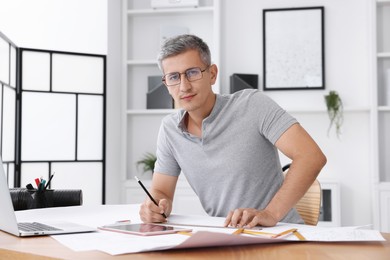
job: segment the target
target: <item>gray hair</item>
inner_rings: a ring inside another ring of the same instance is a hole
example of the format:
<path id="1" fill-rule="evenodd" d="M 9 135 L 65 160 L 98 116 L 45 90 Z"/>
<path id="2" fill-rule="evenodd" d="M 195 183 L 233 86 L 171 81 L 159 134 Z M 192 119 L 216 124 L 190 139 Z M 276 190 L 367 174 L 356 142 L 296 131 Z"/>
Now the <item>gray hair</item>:
<path id="1" fill-rule="evenodd" d="M 161 49 L 158 55 L 158 66 L 162 72 L 162 61 L 169 57 L 175 56 L 189 50 L 196 50 L 199 52 L 201 60 L 208 66 L 211 65 L 211 57 L 210 50 L 207 44 L 200 38 L 194 35 L 185 34 L 183 35 L 176 36 L 168 39 L 162 44 Z"/>

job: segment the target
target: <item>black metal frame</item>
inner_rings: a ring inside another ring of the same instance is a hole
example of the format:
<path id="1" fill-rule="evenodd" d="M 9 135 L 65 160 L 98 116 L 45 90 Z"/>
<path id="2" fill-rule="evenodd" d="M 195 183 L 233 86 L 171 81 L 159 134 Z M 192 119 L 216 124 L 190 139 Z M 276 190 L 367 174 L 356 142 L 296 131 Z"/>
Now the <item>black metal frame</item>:
<path id="1" fill-rule="evenodd" d="M 20 187 L 21 183 L 21 163 L 48 163 L 49 173 L 51 172 L 52 163 L 63 162 L 67 163 L 68 162 L 72 163 L 79 162 L 102 162 L 102 203 L 105 204 L 106 191 L 105 187 L 106 171 L 106 124 L 106 81 L 107 77 L 106 75 L 107 71 L 106 64 L 106 55 L 99 55 L 91 54 L 48 50 L 24 48 L 19 48 L 13 43 L 3 34 L 0 31 L 0 37 L 9 43 L 11 50 L 11 45 L 16 48 L 16 103 L 15 128 L 16 132 L 15 139 L 15 158 L 14 187 Z M 77 139 L 78 123 L 76 120 L 75 151 L 75 160 L 46 160 L 22 161 L 21 157 L 22 139 L 22 100 L 24 92 L 49 93 L 64 94 L 74 94 L 76 97 L 76 118 L 77 120 L 78 111 L 79 95 L 102 96 L 103 98 L 103 109 L 102 113 L 103 117 L 102 124 L 103 124 L 102 139 L 102 160 L 77 160 L 78 141 Z M 53 54 L 61 54 L 83 56 L 98 57 L 103 59 L 103 94 L 92 93 L 70 92 L 52 91 L 52 58 Z M 23 90 L 22 81 L 22 63 L 23 65 L 22 54 L 24 51 L 41 52 L 50 53 L 50 91 L 27 90 Z M 1 91 L 3 91 L 3 87 L 8 84 L 0 81 Z M 2 148 L 2 135 L 0 138 L 0 153 Z M 4 162 L 8 170 L 8 164 L 13 162 Z M 1 127 L 3 127 L 3 123 L 1 121 Z M 2 115 L 0 119 L 4 119 Z M 9 174 L 7 169 L 7 175 Z"/>
<path id="2" fill-rule="evenodd" d="M 313 7 L 305 7 L 291 8 L 269 9 L 264 9 L 263 12 L 263 88 L 265 91 L 276 90 L 306 90 L 325 89 L 325 56 L 324 23 L 324 6 L 315 6 Z M 304 11 L 306 10 L 320 10 L 321 12 L 320 23 L 321 21 L 321 53 L 322 59 L 321 63 L 322 67 L 321 69 L 322 75 L 322 86 L 302 86 L 280 87 L 268 87 L 266 79 L 267 79 L 267 73 L 266 63 L 267 65 L 266 54 L 267 49 L 266 42 L 266 12 L 273 12 L 296 11 Z"/>
<path id="3" fill-rule="evenodd" d="M 7 87 L 14 89 L 16 93 L 17 92 L 18 80 L 18 75 L 16 75 L 15 89 L 11 85 L 11 69 L 9 69 L 8 82 L 4 82 L 0 80 L 0 85 L 2 94 L 1 96 L 2 100 L 1 105 L 2 105 L 1 110 L 1 120 L 0 125 L 1 129 L 0 144 L 0 154 L 2 153 L 3 141 L 3 121 L 4 115 L 3 117 L 4 109 L 4 88 Z M 8 43 L 9 49 L 9 61 L 8 59 L 9 68 L 11 68 L 11 48 L 14 47 L 16 51 L 16 65 L 18 68 L 18 48 L 16 44 L 12 42 L 9 38 L 0 31 L 0 36 L 4 41 Z M 6 168 L 7 180 L 9 177 L 9 166 L 10 164 L 14 164 L 16 169 L 16 158 L 15 156 L 13 161 L 3 161 L 3 164 Z M 18 69 L 16 69 L 16 73 L 18 73 Z M 16 128 L 16 121 L 15 123 L 15 130 Z M 17 104 L 16 107 L 17 109 Z"/>

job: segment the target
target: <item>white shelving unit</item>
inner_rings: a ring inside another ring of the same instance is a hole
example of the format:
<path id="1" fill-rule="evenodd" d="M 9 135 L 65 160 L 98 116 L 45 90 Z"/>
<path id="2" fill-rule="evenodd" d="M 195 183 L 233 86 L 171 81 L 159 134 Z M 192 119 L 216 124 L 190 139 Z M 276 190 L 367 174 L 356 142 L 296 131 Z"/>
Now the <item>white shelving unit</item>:
<path id="1" fill-rule="evenodd" d="M 389 134 L 390 128 L 390 0 L 372 0 L 371 4 L 372 22 L 372 37 L 373 41 L 372 48 L 372 78 L 373 82 L 372 97 L 372 126 L 373 148 L 372 152 L 373 164 L 373 194 L 374 216 L 374 227 L 384 232 L 390 232 L 390 181 L 390 138 Z"/>
<path id="2" fill-rule="evenodd" d="M 141 160 L 144 154 L 148 152 L 155 153 L 156 149 L 157 135 L 162 118 L 175 110 L 172 109 L 147 109 L 146 96 L 148 89 L 148 76 L 161 76 L 162 74 L 158 68 L 157 61 L 157 56 L 164 34 L 160 32 L 171 28 L 174 32 L 176 27 L 185 28 L 188 33 L 197 35 L 207 42 L 211 50 L 213 62 L 219 64 L 220 54 L 220 0 L 199 0 L 199 6 L 188 8 L 177 7 L 152 9 L 149 1 L 141 0 L 122 0 L 122 78 L 122 157 L 123 189 L 124 187 L 123 198 L 124 202 L 133 202 L 133 179 L 135 175 L 146 181 L 151 178 L 151 174 L 142 174 L 141 168 L 137 169 L 137 161 Z M 219 82 L 216 83 L 214 91 L 219 92 Z M 187 181 L 182 180 L 179 185 Z"/>

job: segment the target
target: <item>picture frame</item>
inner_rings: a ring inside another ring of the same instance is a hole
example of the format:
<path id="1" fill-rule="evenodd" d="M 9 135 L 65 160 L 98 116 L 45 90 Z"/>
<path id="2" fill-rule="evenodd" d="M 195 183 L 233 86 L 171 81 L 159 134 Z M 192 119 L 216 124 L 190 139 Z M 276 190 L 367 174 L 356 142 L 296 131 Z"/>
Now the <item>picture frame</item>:
<path id="1" fill-rule="evenodd" d="M 278 9 L 263 9 L 263 90 L 284 90 L 325 89 L 325 66 L 324 43 L 324 7 L 321 6 L 317 7 L 284 8 Z"/>

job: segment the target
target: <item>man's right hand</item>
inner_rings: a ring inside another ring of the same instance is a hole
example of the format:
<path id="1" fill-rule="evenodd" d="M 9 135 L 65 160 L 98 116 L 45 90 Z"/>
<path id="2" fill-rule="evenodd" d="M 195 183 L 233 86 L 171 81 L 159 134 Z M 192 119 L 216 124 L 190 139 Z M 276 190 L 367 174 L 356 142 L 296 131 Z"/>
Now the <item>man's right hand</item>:
<path id="1" fill-rule="evenodd" d="M 140 215 L 141 220 L 145 223 L 156 223 L 167 222 L 166 218 L 161 214 L 165 213 L 168 217 L 167 209 L 170 208 L 169 205 L 170 201 L 166 199 L 162 199 L 156 202 L 160 205 L 156 206 L 150 199 L 146 199 L 141 205 L 139 213 Z"/>
<path id="2" fill-rule="evenodd" d="M 172 208 L 174 193 L 178 177 L 174 176 L 167 175 L 156 172 L 154 172 L 152 180 L 152 184 L 149 191 L 159 206 L 157 206 L 148 198 L 142 203 L 139 212 L 141 220 L 146 223 L 152 223 L 154 222 L 159 223 L 167 221 L 165 217 L 161 214 L 163 213 L 167 216 L 169 216 L 171 212 Z"/>

